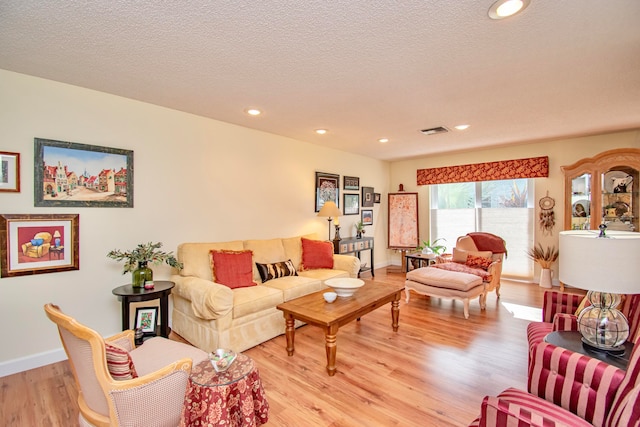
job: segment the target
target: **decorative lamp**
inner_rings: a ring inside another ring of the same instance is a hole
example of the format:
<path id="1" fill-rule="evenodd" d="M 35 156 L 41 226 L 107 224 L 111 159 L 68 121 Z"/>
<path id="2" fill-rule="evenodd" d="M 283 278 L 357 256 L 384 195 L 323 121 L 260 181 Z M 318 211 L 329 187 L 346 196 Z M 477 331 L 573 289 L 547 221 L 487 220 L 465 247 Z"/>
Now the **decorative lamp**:
<path id="1" fill-rule="evenodd" d="M 640 233 L 624 231 L 609 231 L 605 233 L 606 226 L 600 225 L 601 231 L 589 230 L 581 230 L 561 231 L 559 237 L 559 280 L 565 284 L 578 288 L 588 290 L 587 297 L 591 305 L 584 308 L 578 316 L 578 328 L 583 337 L 582 341 L 591 347 L 603 351 L 615 352 L 624 350 L 623 346 L 629 335 L 629 327 L 627 319 L 616 307 L 621 299 L 619 294 L 640 294 L 640 263 L 638 257 L 640 250 Z"/>
<path id="2" fill-rule="evenodd" d="M 339 231 L 339 226 L 338 217 L 342 215 L 341 211 L 333 201 L 328 201 L 324 203 L 321 209 L 318 213 L 318 216 L 323 217 L 327 217 L 329 225 L 329 235 L 328 240 L 331 240 L 330 234 L 331 228 L 331 222 L 334 216 L 336 219 L 336 226 Z"/>
<path id="3" fill-rule="evenodd" d="M 60 246 L 61 241 L 60 239 L 61 235 L 59 231 L 57 229 L 54 233 L 53 238 L 54 236 L 54 243 L 56 248 Z"/>

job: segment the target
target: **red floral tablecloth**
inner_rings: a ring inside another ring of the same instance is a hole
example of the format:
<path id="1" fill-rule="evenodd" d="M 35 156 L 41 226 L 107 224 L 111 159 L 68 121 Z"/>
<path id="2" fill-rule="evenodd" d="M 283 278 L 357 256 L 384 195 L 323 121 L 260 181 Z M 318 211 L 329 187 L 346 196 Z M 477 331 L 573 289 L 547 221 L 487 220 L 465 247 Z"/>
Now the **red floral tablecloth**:
<path id="1" fill-rule="evenodd" d="M 252 359 L 240 353 L 227 372 L 216 373 L 209 361 L 204 361 L 194 367 L 189 382 L 182 414 L 181 426 L 215 426 L 236 427 L 259 426 L 267 423 L 269 406 L 267 402 L 258 371 Z"/>

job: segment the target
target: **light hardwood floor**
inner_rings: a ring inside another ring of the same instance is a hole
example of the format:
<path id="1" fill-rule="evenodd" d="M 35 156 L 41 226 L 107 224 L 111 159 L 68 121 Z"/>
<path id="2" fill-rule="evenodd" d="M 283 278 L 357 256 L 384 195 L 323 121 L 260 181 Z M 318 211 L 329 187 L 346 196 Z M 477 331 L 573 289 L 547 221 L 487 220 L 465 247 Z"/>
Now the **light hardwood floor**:
<path id="1" fill-rule="evenodd" d="M 287 356 L 284 334 L 244 352 L 257 362 L 270 407 L 269 427 L 298 426 L 465 426 L 477 416 L 482 398 L 488 394 L 495 394 L 510 386 L 526 389 L 527 346 L 525 317 L 539 318 L 543 292 L 537 285 L 503 280 L 501 298 L 497 300 L 494 292 L 487 297 L 487 311 L 481 311 L 477 299 L 470 304 L 470 319 L 464 320 L 462 302 L 422 296 L 412 293 L 410 303 L 400 302 L 400 326 L 397 334 L 391 330 L 390 303 L 340 329 L 337 340 L 337 374 L 333 377 L 327 376 L 323 333 L 319 328 L 304 326 L 296 330 L 295 355 Z M 5 426 L 77 426 L 76 388 L 67 361 L 0 378 L 0 423 Z M 375 282 L 403 283 L 404 273 L 376 269 Z"/>

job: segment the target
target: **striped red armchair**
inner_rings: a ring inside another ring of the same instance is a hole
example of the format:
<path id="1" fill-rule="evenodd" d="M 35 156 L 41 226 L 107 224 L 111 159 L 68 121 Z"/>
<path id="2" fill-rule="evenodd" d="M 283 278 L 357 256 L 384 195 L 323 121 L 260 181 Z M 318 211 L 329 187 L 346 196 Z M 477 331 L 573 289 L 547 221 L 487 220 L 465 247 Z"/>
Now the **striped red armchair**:
<path id="1" fill-rule="evenodd" d="M 480 416 L 470 424 L 470 427 L 499 426 L 542 426 L 546 427 L 559 426 L 581 426 L 614 427 L 640 426 L 640 349 L 637 342 L 631 355 L 629 364 L 626 372 L 593 358 L 586 356 L 543 342 L 532 345 L 529 372 L 529 393 L 515 388 L 509 388 L 498 395 L 485 397 L 482 403 Z"/>
<path id="2" fill-rule="evenodd" d="M 531 349 L 534 344 L 542 342 L 547 334 L 554 331 L 577 331 L 577 319 L 576 312 L 585 296 L 569 293 L 553 291 L 548 291 L 544 293 L 543 302 L 543 322 L 533 322 L 528 325 L 527 330 L 527 334 L 531 356 Z M 635 342 L 640 336 L 640 294 L 626 295 L 619 309 L 625 316 L 629 322 L 630 332 L 628 342 Z"/>

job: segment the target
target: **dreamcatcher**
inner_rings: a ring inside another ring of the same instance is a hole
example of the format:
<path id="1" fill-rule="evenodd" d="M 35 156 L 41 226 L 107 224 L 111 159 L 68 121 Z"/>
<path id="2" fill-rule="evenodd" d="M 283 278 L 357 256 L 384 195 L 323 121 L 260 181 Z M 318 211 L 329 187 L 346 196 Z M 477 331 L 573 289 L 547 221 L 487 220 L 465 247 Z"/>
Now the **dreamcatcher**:
<path id="1" fill-rule="evenodd" d="M 553 210 L 555 204 L 555 200 L 548 196 L 548 191 L 546 196 L 540 199 L 539 204 L 541 210 L 539 214 L 539 224 L 542 231 L 546 234 L 550 235 L 555 224 L 555 216 Z"/>

